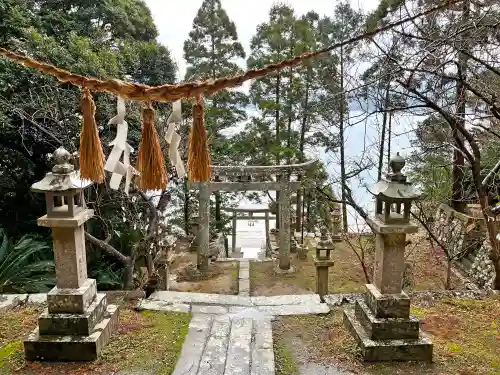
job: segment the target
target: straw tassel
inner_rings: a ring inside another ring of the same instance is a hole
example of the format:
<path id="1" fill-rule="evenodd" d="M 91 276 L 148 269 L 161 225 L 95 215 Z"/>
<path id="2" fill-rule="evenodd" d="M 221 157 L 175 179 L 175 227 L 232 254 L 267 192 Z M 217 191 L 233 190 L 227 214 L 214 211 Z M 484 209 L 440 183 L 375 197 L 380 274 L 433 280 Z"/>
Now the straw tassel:
<path id="1" fill-rule="evenodd" d="M 204 124 L 204 108 L 203 99 L 200 95 L 196 97 L 196 102 L 193 106 L 193 123 L 189 138 L 188 164 L 189 174 L 189 181 L 200 181 L 198 182 L 208 181 L 211 177 L 211 160 L 208 148 L 206 130 Z"/>
<path id="2" fill-rule="evenodd" d="M 83 123 L 80 138 L 80 177 L 98 183 L 102 183 L 104 180 L 104 155 L 95 119 L 95 104 L 89 89 L 85 88 L 82 93 L 82 97 L 80 101 L 80 105 L 83 116 Z"/>
<path id="3" fill-rule="evenodd" d="M 140 180 L 139 185 L 142 191 L 153 190 L 161 190 L 167 187 L 168 179 L 165 164 L 164 156 L 161 150 L 160 142 L 158 134 L 154 125 L 155 117 L 154 109 L 149 104 L 143 111 L 143 123 L 138 155 L 138 170 L 140 173 Z"/>

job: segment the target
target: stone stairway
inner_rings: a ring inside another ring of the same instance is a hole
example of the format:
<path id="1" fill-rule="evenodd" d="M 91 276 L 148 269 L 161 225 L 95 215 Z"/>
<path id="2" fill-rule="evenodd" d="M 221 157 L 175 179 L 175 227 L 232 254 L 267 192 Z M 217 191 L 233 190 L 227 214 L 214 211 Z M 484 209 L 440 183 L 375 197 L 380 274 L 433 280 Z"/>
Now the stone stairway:
<path id="1" fill-rule="evenodd" d="M 180 357 L 173 374 L 174 375 L 275 375 L 271 320 L 267 318 L 257 318 L 237 316 L 197 314 L 193 316 L 189 328 L 188 334 L 183 345 Z"/>

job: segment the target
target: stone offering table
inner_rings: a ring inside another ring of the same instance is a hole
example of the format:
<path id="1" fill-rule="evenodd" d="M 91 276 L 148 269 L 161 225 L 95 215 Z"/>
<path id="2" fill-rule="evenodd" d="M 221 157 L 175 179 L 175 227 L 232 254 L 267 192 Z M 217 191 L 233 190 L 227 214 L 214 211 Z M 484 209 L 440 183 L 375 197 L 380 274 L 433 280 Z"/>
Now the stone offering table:
<path id="1" fill-rule="evenodd" d="M 93 216 L 93 210 L 86 208 L 82 190 L 92 183 L 79 179 L 79 174 L 70 163 L 71 155 L 61 146 L 53 155 L 55 165 L 42 181 L 35 183 L 32 187 L 33 191 L 45 193 L 48 214 L 38 219 L 38 225 L 52 228 L 53 244 L 56 268 L 56 285 L 47 295 L 47 308 L 39 317 L 38 326 L 24 342 L 25 356 L 27 360 L 61 361 L 91 361 L 97 358 L 102 348 L 108 341 L 118 321 L 118 308 L 114 305 L 108 305 L 105 294 L 97 293 L 96 281 L 87 277 L 87 272 L 84 231 L 84 223 Z"/>
<path id="2" fill-rule="evenodd" d="M 402 290 L 402 282 L 404 267 L 404 257 L 406 234 L 418 232 L 418 227 L 409 223 L 411 202 L 418 197 L 401 171 L 406 161 L 398 154 L 390 163 L 393 173 L 387 175 L 387 180 L 382 180 L 377 183 L 373 193 L 376 197 L 376 213 L 374 219 L 369 220 L 370 225 L 376 234 L 376 253 L 373 283 L 366 285 L 367 290 L 364 301 L 357 300 L 354 308 L 347 307 L 344 311 L 344 323 L 358 342 L 365 361 L 432 361 L 433 345 L 427 336 L 420 329 L 418 320 L 410 315 L 410 299 Z M 394 204 L 396 213 L 390 210 Z"/>

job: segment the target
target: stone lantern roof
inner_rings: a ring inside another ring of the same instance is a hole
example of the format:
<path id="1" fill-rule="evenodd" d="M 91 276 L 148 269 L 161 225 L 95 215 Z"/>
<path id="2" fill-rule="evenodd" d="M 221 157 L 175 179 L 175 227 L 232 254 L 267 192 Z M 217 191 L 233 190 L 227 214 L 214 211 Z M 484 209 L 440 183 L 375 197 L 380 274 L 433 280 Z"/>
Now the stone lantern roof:
<path id="1" fill-rule="evenodd" d="M 74 190 L 81 190 L 93 184 L 89 181 L 80 179 L 80 172 L 75 170 L 75 168 L 71 161 L 73 157 L 68 151 L 61 146 L 54 153 L 52 157 L 54 164 L 52 172 L 48 172 L 42 180 L 33 184 L 31 190 L 37 192 L 62 192 Z"/>
<path id="2" fill-rule="evenodd" d="M 406 163 L 404 158 L 398 154 L 390 160 L 390 166 L 393 172 L 387 174 L 385 179 L 378 181 L 372 188 L 370 192 L 374 195 L 384 199 L 393 201 L 404 200 L 412 200 L 420 198 L 420 193 L 416 191 L 411 183 L 407 181 L 407 177 L 401 172 Z"/>
<path id="3" fill-rule="evenodd" d="M 316 248 L 319 250 L 334 250 L 334 244 L 330 237 L 328 235 L 327 230 L 324 226 L 322 229 L 321 227 L 321 236 L 317 244 Z"/>

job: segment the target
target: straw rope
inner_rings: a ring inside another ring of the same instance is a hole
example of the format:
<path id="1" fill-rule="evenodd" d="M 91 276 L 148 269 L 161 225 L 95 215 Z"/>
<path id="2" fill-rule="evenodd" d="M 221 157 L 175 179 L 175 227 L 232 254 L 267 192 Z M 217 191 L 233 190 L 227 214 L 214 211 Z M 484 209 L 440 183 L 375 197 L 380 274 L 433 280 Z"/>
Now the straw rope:
<path id="1" fill-rule="evenodd" d="M 131 100 L 168 102 L 200 95 L 209 95 L 221 90 L 238 86 L 248 80 L 258 78 L 286 67 L 296 66 L 309 59 L 323 55 L 337 48 L 370 38 L 383 31 L 391 29 L 455 4 L 462 2 L 464 0 L 446 0 L 440 4 L 427 10 L 384 26 L 337 43 L 318 51 L 305 53 L 290 59 L 266 66 L 260 69 L 253 69 L 239 75 L 200 82 L 193 82 L 176 85 L 166 84 L 154 87 L 137 83 L 125 82 L 116 79 L 102 80 L 92 77 L 85 77 L 54 66 L 13 52 L 0 47 L 0 54 L 11 60 L 53 76 L 62 82 L 66 82 L 81 87 L 86 87 L 93 91 L 107 92 Z"/>

